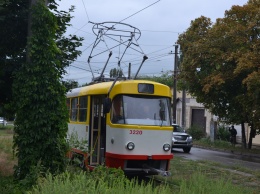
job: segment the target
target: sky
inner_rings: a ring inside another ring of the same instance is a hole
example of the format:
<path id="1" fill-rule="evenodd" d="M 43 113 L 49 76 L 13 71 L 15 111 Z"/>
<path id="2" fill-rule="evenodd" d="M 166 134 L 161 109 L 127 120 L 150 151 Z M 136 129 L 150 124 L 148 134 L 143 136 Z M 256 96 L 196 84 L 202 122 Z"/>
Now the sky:
<path id="1" fill-rule="evenodd" d="M 91 82 L 93 77 L 98 77 L 104 71 L 104 76 L 109 78 L 109 73 L 112 68 L 121 69 L 126 77 L 128 76 L 129 66 L 131 62 L 131 77 L 134 77 L 140 68 L 138 75 L 143 76 L 159 76 L 174 69 L 174 51 L 178 36 L 189 28 L 191 21 L 202 16 L 210 18 L 213 23 L 219 18 L 223 18 L 225 11 L 230 9 L 234 5 L 238 5 L 243 6 L 248 0 L 146 0 L 63 0 L 59 4 L 60 10 L 67 10 L 72 5 L 76 6 L 72 16 L 71 25 L 67 30 L 67 34 L 77 35 L 84 38 L 83 45 L 78 49 L 82 51 L 82 55 L 66 69 L 67 73 L 63 79 L 67 81 L 71 80 L 77 81 L 80 85 Z M 142 65 L 143 56 L 149 57 Z M 114 27 L 108 31 L 107 27 Z M 109 59 L 110 51 L 112 54 Z M 99 32 L 103 32 L 101 36 Z M 132 43 L 128 48 L 129 43 Z"/>

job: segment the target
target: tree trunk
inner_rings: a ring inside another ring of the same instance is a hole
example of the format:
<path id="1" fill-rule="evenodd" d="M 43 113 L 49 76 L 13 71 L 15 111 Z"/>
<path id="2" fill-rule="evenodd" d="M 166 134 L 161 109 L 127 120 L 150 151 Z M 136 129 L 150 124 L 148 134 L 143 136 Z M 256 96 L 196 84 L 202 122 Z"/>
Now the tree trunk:
<path id="1" fill-rule="evenodd" d="M 251 127 L 249 139 L 248 145 L 248 149 L 251 149 L 252 147 L 252 140 L 255 136 L 256 132 L 256 129 L 255 129 L 253 124 L 252 123 Z"/>
<path id="2" fill-rule="evenodd" d="M 242 141 L 242 147 L 246 149 L 247 147 L 247 145 L 245 133 L 245 127 L 244 122 L 241 123 L 241 127 Z"/>

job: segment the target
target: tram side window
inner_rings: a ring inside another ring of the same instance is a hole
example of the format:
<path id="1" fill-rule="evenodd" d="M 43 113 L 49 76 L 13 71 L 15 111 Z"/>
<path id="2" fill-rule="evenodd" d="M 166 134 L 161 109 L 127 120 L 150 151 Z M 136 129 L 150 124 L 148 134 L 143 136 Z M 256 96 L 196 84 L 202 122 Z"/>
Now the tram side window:
<path id="1" fill-rule="evenodd" d="M 71 111 L 70 120 L 73 121 L 77 121 L 77 114 L 78 110 L 77 112 L 78 108 L 78 98 L 72 98 L 71 101 Z"/>
<path id="2" fill-rule="evenodd" d="M 79 98 L 79 121 L 82 122 L 86 121 L 87 115 L 87 96 L 83 96 Z"/>
<path id="3" fill-rule="evenodd" d="M 66 104 L 69 115 L 70 116 L 71 107 L 70 104 L 70 98 L 67 98 L 66 100 Z"/>
<path id="4" fill-rule="evenodd" d="M 122 101 L 122 97 L 123 96 L 119 95 L 117 96 L 113 99 L 112 106 L 111 120 L 113 123 L 117 123 L 124 118 L 123 111 L 123 106 L 122 108 L 123 103 Z"/>

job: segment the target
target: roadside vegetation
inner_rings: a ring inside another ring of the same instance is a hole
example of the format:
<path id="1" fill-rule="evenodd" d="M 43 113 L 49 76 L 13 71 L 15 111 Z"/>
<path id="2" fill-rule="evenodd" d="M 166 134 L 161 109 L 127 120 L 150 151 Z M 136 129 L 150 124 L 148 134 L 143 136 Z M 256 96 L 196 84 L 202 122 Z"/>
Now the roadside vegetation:
<path id="1" fill-rule="evenodd" d="M 241 144 L 237 144 L 234 146 L 232 146 L 230 142 L 222 140 L 214 140 L 214 142 L 211 141 L 210 138 L 202 138 L 202 139 L 194 141 L 194 145 L 199 146 L 200 146 L 213 149 L 219 149 L 224 151 L 237 152 L 235 153 L 253 154 L 260 154 L 260 149 L 259 145 L 258 147 L 254 146 L 250 149 L 248 149 L 244 148 Z"/>
<path id="2" fill-rule="evenodd" d="M 259 11 L 260 0 L 249 0 L 246 4 L 242 6 L 233 5 L 230 10 L 226 10 L 223 18 L 219 18 L 213 23 L 210 18 L 203 16 L 191 21 L 189 28 L 184 32 L 178 36 L 177 42 L 180 46 L 182 52 L 181 61 L 179 66 L 178 85 L 192 96 L 196 97 L 196 101 L 203 104 L 210 112 L 226 123 L 241 124 L 241 130 L 243 146 L 250 149 L 252 146 L 252 139 L 258 134 L 260 134 L 260 102 L 259 98 L 260 94 L 260 75 L 259 66 L 260 56 L 258 51 L 260 40 L 259 22 L 260 18 Z M 247 123 L 250 127 L 249 139 L 246 143 L 246 135 L 243 123 Z"/>
<path id="3" fill-rule="evenodd" d="M 230 138 L 230 133 L 226 127 L 222 125 L 220 125 L 217 130 L 215 139 L 213 141 L 202 132 L 203 130 L 198 127 L 194 126 L 191 127 L 187 129 L 187 131 L 193 138 L 193 143 L 194 145 L 208 148 L 213 149 L 220 149 L 220 150 L 246 154 L 260 154 L 260 146 L 253 146 L 249 149 L 245 148 L 242 144 L 239 143 L 234 146 L 231 145 Z"/>
<path id="4" fill-rule="evenodd" d="M 121 170 L 115 169 L 109 169 L 102 166 L 98 167 L 91 173 L 84 171 L 77 167 L 68 165 L 66 171 L 56 176 L 50 174 L 44 175 L 40 173 L 35 174 L 38 178 L 37 184 L 30 188 L 24 187 L 23 182 L 16 183 L 13 179 L 13 165 L 17 163 L 17 159 L 13 155 L 12 146 L 13 128 L 9 126 L 4 128 L 0 128 L 0 148 L 1 152 L 0 169 L 0 189 L 2 194 L 24 193 L 37 194 L 53 193 L 57 194 L 78 193 L 123 193 L 128 194 L 132 193 L 161 194 L 176 193 L 174 194 L 202 193 L 213 194 L 217 193 L 236 194 L 245 193 L 249 194 L 260 193 L 260 172 L 254 171 L 237 166 L 230 167 L 207 161 L 194 161 L 188 160 L 175 156 L 170 165 L 171 176 L 167 177 L 157 176 L 151 176 L 149 182 L 136 179 L 130 179 L 126 178 Z M 195 142 L 206 147 L 213 147 L 220 148 L 218 143 L 211 143 L 208 140 L 202 139 Z M 221 146 L 229 149 L 230 145 L 222 143 Z"/>

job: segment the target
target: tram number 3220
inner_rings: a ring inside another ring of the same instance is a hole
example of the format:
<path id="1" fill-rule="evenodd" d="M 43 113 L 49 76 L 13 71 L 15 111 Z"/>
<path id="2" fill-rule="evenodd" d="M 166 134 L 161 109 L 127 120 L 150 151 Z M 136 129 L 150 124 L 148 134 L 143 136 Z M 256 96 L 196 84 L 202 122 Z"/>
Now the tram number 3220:
<path id="1" fill-rule="evenodd" d="M 131 130 L 130 129 L 129 134 L 138 135 L 142 135 L 142 130 Z"/>

